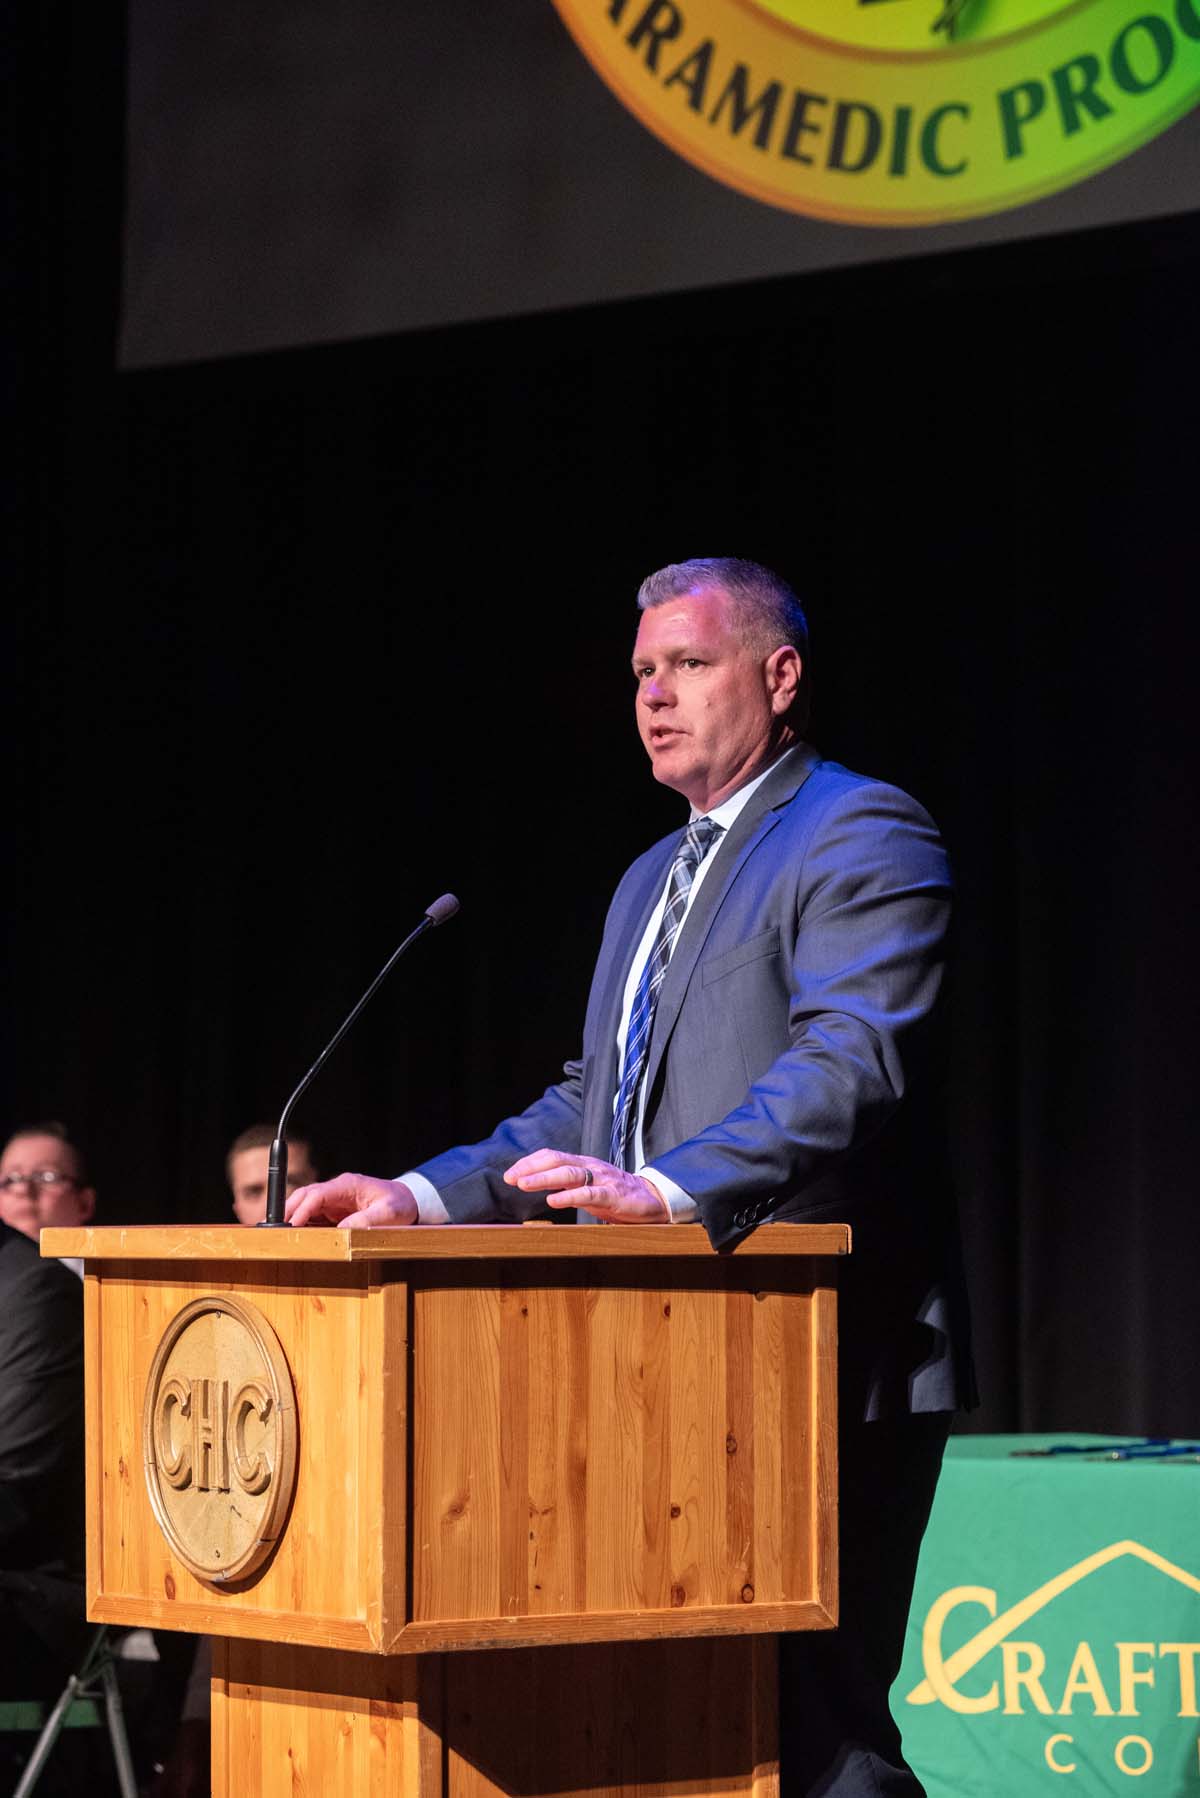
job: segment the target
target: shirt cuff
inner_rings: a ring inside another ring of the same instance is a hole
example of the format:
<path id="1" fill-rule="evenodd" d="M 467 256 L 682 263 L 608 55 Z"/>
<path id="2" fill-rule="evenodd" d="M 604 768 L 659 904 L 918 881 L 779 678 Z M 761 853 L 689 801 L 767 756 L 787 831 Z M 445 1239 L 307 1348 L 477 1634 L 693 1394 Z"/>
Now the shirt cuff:
<path id="1" fill-rule="evenodd" d="M 694 1199 L 680 1188 L 677 1184 L 650 1165 L 636 1169 L 638 1177 L 650 1180 L 666 1201 L 670 1210 L 672 1223 L 685 1223 L 695 1221 L 698 1216 L 698 1208 Z"/>
<path id="2" fill-rule="evenodd" d="M 450 1216 L 435 1186 L 421 1172 L 409 1171 L 396 1177 L 408 1187 L 416 1200 L 418 1211 L 418 1222 L 423 1225 L 444 1225 L 450 1223 Z"/>

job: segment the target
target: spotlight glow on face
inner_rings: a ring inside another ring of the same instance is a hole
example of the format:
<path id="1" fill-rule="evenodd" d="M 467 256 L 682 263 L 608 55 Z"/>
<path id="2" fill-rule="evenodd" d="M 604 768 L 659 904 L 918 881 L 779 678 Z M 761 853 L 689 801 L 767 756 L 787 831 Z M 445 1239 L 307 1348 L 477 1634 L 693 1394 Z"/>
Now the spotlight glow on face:
<path id="1" fill-rule="evenodd" d="M 1070 186 L 1125 157 L 1200 102 L 1200 0 L 884 0 L 553 0 L 566 25 L 600 76 L 635 115 L 677 153 L 719 181 L 773 206 L 816 217 L 877 226 L 923 225 L 996 213 Z"/>

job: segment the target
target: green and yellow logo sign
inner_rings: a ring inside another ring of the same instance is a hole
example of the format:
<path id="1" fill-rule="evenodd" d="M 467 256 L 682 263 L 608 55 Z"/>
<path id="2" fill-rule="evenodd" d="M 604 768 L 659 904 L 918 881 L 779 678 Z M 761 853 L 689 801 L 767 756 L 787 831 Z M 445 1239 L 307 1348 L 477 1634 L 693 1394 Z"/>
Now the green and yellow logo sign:
<path id="1" fill-rule="evenodd" d="M 1089 1555 L 1000 1608 L 997 1591 L 982 1585 L 958 1585 L 941 1592 L 928 1607 L 920 1631 L 921 1679 L 911 1687 L 903 1676 L 893 1698 L 910 1757 L 920 1767 L 931 1795 L 945 1789 L 974 1791 L 980 1761 L 993 1770 L 996 1790 L 1023 1794 L 1050 1789 L 1075 1775 L 1080 1790 L 1092 1793 L 1125 1790 L 1127 1781 L 1151 1775 L 1141 1791 L 1166 1794 L 1200 1789 L 1200 1609 L 1186 1635 L 1177 1628 L 1185 1617 L 1169 1608 L 1159 1581 L 1192 1599 L 1200 1594 L 1200 1579 L 1145 1545 L 1126 1538 Z M 959 1732 L 922 1729 L 907 1707 L 935 1707 L 959 1720 Z M 1076 1603 L 1063 1600 L 1086 1584 L 1089 1592 Z M 935 1777 L 920 1759 L 926 1751 Z"/>
<path id="2" fill-rule="evenodd" d="M 554 0 L 568 28 L 601 77 L 633 113 L 676 152 L 717 179 L 768 204 L 816 217 L 886 226 L 926 224 L 994 213 L 1066 187 L 1124 157 L 1200 101 L 1200 0 L 864 0 Z"/>

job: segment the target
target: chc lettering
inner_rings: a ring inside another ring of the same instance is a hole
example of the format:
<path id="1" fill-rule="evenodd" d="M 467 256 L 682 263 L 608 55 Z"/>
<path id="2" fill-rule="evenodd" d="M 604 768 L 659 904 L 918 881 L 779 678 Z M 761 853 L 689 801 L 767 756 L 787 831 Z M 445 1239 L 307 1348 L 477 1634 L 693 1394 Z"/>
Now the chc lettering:
<path id="1" fill-rule="evenodd" d="M 273 1469 L 263 1447 L 249 1449 L 246 1429 L 252 1418 L 262 1425 L 269 1420 L 274 1400 L 265 1386 L 256 1380 L 242 1382 L 231 1399 L 228 1380 L 170 1378 L 162 1383 L 154 1413 L 154 1442 L 159 1469 L 167 1483 L 179 1491 L 193 1485 L 198 1491 L 229 1491 L 233 1481 L 248 1495 L 258 1495 L 270 1485 Z"/>

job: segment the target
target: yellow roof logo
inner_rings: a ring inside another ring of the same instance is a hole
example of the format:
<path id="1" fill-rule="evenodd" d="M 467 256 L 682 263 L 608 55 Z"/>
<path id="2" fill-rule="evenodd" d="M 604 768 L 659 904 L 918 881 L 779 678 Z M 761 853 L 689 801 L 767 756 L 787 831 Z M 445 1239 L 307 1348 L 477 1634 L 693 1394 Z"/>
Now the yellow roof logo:
<path id="1" fill-rule="evenodd" d="M 927 1676 L 906 1695 L 905 1701 L 915 1707 L 941 1701 L 957 1711 L 991 1708 L 991 1699 L 970 1699 L 955 1690 L 958 1681 L 1013 1632 L 1065 1592 L 1104 1567 L 1129 1555 L 1139 1559 L 1196 1593 L 1200 1593 L 1200 1579 L 1134 1540 L 1123 1540 L 1097 1551 L 1049 1580 L 997 1616 L 995 1612 L 996 1594 L 989 1588 L 966 1586 L 953 1588 L 942 1594 L 930 1609 L 923 1630 L 923 1661 Z M 992 1613 L 993 1620 L 949 1656 L 942 1657 L 941 1634 L 945 1618 L 959 1603 L 980 1603 Z"/>

